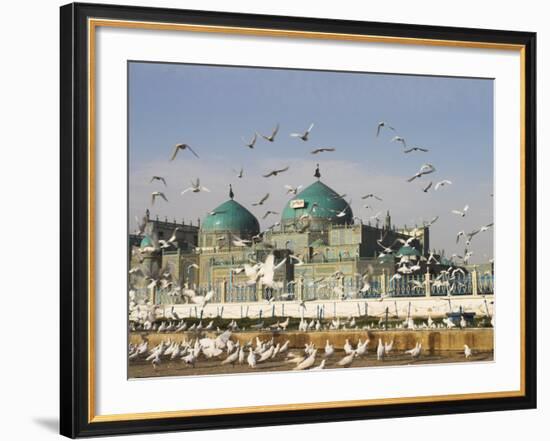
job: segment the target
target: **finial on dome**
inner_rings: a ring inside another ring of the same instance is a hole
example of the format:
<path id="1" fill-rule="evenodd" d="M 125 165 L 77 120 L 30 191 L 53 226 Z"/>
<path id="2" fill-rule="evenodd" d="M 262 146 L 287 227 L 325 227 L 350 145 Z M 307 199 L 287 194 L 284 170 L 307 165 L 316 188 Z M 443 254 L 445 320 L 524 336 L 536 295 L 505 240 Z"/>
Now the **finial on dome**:
<path id="1" fill-rule="evenodd" d="M 229 188 L 229 195 L 230 199 L 234 200 L 233 199 L 234 197 L 234 193 L 232 189 L 232 185 L 230 183 Z"/>
<path id="2" fill-rule="evenodd" d="M 315 178 L 320 179 L 321 175 L 319 167 L 319 164 L 316 164 L 316 168 L 315 170 L 314 177 L 317 177 Z"/>

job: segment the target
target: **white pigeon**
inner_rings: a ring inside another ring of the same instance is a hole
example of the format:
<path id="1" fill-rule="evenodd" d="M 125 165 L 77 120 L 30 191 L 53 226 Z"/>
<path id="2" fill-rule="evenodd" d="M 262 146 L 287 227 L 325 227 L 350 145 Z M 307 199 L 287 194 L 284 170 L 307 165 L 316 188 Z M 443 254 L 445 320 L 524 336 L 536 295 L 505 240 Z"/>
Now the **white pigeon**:
<path id="1" fill-rule="evenodd" d="M 325 351 L 325 357 L 327 357 L 327 358 L 334 354 L 334 346 L 329 343 L 329 340 L 326 340 Z"/>
<path id="2" fill-rule="evenodd" d="M 286 185 L 283 187 L 287 189 L 287 194 L 292 194 L 297 195 L 298 191 L 304 186 L 301 185 L 294 187 L 290 185 Z"/>
<path id="3" fill-rule="evenodd" d="M 244 247 L 248 246 L 251 242 L 250 240 L 244 240 L 234 235 L 232 241 L 234 246 L 239 247 Z M 245 272 L 246 270 L 246 264 L 245 266 Z"/>
<path id="4" fill-rule="evenodd" d="M 309 135 L 311 131 L 314 126 L 313 122 L 304 133 L 291 133 L 290 135 L 291 137 L 295 137 L 300 139 L 303 141 L 307 141 L 309 137 Z"/>
<path id="5" fill-rule="evenodd" d="M 436 183 L 435 187 L 434 187 L 436 191 L 440 188 L 446 185 L 449 185 L 453 183 L 449 180 L 443 180 L 441 181 Z"/>
<path id="6" fill-rule="evenodd" d="M 247 358 L 248 365 L 252 368 L 255 368 L 257 364 L 256 359 L 256 357 L 252 348 L 249 349 L 249 354 Z"/>
<path id="7" fill-rule="evenodd" d="M 279 125 L 278 123 L 272 132 L 271 135 L 264 135 L 260 134 L 264 139 L 270 142 L 274 142 L 274 141 L 279 129 Z"/>
<path id="8" fill-rule="evenodd" d="M 170 359 L 173 360 L 177 358 L 178 356 L 182 355 L 183 351 L 182 347 L 178 344 L 176 344 L 171 354 L 171 355 Z"/>
<path id="9" fill-rule="evenodd" d="M 352 353 L 346 356 L 337 362 L 337 365 L 345 367 L 349 367 L 352 363 L 355 358 L 356 358 L 357 354 L 354 350 Z"/>
<path id="10" fill-rule="evenodd" d="M 228 340 L 226 344 L 226 349 L 228 354 L 232 353 L 236 346 L 237 348 L 238 346 L 238 341 L 237 344 L 234 344 L 232 340 Z"/>
<path id="11" fill-rule="evenodd" d="M 271 358 L 274 352 L 275 348 L 276 347 L 272 346 L 271 347 L 261 354 L 259 359 L 258 362 L 263 362 Z"/>
<path id="12" fill-rule="evenodd" d="M 240 348 L 238 348 L 224 360 L 222 361 L 221 365 L 231 364 L 234 366 L 238 359 L 239 358 Z"/>
<path id="13" fill-rule="evenodd" d="M 153 176 L 149 183 L 151 183 L 156 180 L 157 181 L 163 182 L 163 183 L 165 187 L 167 186 L 165 178 L 161 176 Z"/>
<path id="14" fill-rule="evenodd" d="M 493 226 L 493 223 L 490 223 L 486 225 L 480 227 L 479 231 L 482 232 L 486 231 Z"/>
<path id="15" fill-rule="evenodd" d="M 369 339 L 368 339 L 363 343 L 362 344 L 360 339 L 359 342 L 358 341 L 356 352 L 357 352 L 357 356 L 361 356 L 367 354 L 368 350 Z"/>
<path id="16" fill-rule="evenodd" d="M 234 169 L 232 170 L 236 173 L 236 177 L 239 178 L 243 178 L 244 174 L 244 169 L 241 167 L 239 171 L 238 171 Z"/>
<path id="17" fill-rule="evenodd" d="M 137 359 L 139 355 L 138 351 L 136 351 L 132 353 L 128 356 L 128 359 L 129 361 Z"/>
<path id="18" fill-rule="evenodd" d="M 152 363 L 152 365 L 155 370 L 161 362 L 160 356 L 158 354 L 153 358 Z"/>
<path id="19" fill-rule="evenodd" d="M 317 349 L 314 349 L 309 356 L 300 363 L 293 369 L 296 370 L 303 370 L 311 368 L 314 364 L 317 351 Z"/>
<path id="20" fill-rule="evenodd" d="M 288 326 L 290 321 L 290 317 L 286 317 L 288 318 L 283 322 L 279 323 L 279 327 L 283 330 L 287 330 L 286 329 Z M 284 343 L 286 344 L 288 349 L 288 347 L 288 341 Z M 286 351 L 286 348 L 285 349 Z"/>
<path id="21" fill-rule="evenodd" d="M 151 193 L 151 205 L 154 205 L 156 198 L 160 197 L 166 201 L 167 202 L 169 201 L 163 192 L 156 191 Z"/>
<path id="22" fill-rule="evenodd" d="M 271 359 L 273 359 L 279 354 L 280 348 L 281 347 L 280 343 L 277 343 L 277 344 L 274 349 L 273 353 L 271 357 Z"/>
<path id="23" fill-rule="evenodd" d="M 288 340 L 280 347 L 279 352 L 281 354 L 287 351 L 290 343 L 290 340 Z"/>
<path id="24" fill-rule="evenodd" d="M 208 347 L 206 348 L 202 348 L 202 351 L 204 355 L 208 358 L 210 358 L 217 357 L 223 353 L 224 352 L 220 349 L 213 347 Z"/>
<path id="25" fill-rule="evenodd" d="M 182 195 L 189 191 L 191 191 L 194 193 L 198 193 L 202 191 L 209 192 L 211 191 L 209 189 L 205 187 L 200 185 L 200 179 L 198 178 L 197 177 L 196 182 L 191 181 L 191 186 L 185 189 L 181 192 Z"/>
<path id="26" fill-rule="evenodd" d="M 285 362 L 286 363 L 290 364 L 295 363 L 293 364 L 297 365 L 304 361 L 306 357 L 304 356 L 298 356 L 293 353 L 289 353 Z"/>
<path id="27" fill-rule="evenodd" d="M 218 335 L 214 341 L 214 346 L 220 349 L 225 349 L 223 348 L 229 347 L 229 343 L 233 344 L 230 339 L 231 335 L 231 330 L 227 330 L 222 333 L 222 334 Z"/>
<path id="28" fill-rule="evenodd" d="M 466 204 L 462 210 L 451 210 L 451 213 L 458 215 L 462 216 L 460 217 L 465 217 L 467 212 L 469 208 L 468 204 L 467 206 Z"/>
<path id="29" fill-rule="evenodd" d="M 391 282 L 394 280 L 398 280 L 402 278 L 402 277 L 399 273 L 395 273 L 390 279 L 390 283 Z"/>
<path id="30" fill-rule="evenodd" d="M 195 157 L 199 158 L 199 157 L 195 151 L 187 144 L 181 143 L 174 145 L 174 148 L 170 161 L 173 161 L 176 157 L 179 151 L 182 150 L 186 150 L 188 149 Z"/>
<path id="31" fill-rule="evenodd" d="M 246 141 L 243 137 L 242 139 L 246 146 L 250 148 L 251 149 L 253 149 L 257 139 L 257 134 L 254 134 L 254 135 L 251 141 Z"/>
<path id="32" fill-rule="evenodd" d="M 395 131 L 395 129 L 387 124 L 386 122 L 382 121 L 380 121 L 377 125 L 377 131 L 376 135 L 378 138 L 380 131 L 381 128 L 385 128 L 389 129 L 393 131 Z"/>
<path id="33" fill-rule="evenodd" d="M 343 348 L 346 354 L 350 355 L 353 351 L 353 348 L 349 341 L 349 339 L 346 339 Z"/>
<path id="34" fill-rule="evenodd" d="M 426 152 L 430 151 L 428 149 L 420 147 L 412 147 L 407 149 L 406 149 L 402 152 L 406 154 L 409 153 L 410 153 L 414 151 Z"/>
<path id="35" fill-rule="evenodd" d="M 409 350 L 405 351 L 405 353 L 410 354 L 412 358 L 417 358 L 420 356 L 422 348 L 422 344 L 418 342 L 417 342 L 414 348 Z"/>
<path id="36" fill-rule="evenodd" d="M 209 291 L 206 295 L 202 296 L 196 295 L 189 295 L 189 291 L 194 292 L 193 290 L 186 290 L 185 292 L 184 290 L 184 295 L 189 297 L 190 301 L 202 307 L 206 306 L 207 303 L 213 298 L 214 292 L 215 291 Z M 201 328 L 202 330 L 202 325 Z"/>
<path id="37" fill-rule="evenodd" d="M 274 254 L 269 254 L 266 258 L 265 262 L 261 264 L 258 272 L 258 276 L 263 285 L 269 287 L 273 288 L 275 286 L 274 277 L 275 273 L 280 267 L 286 263 L 286 258 L 284 259 L 275 266 L 275 258 Z"/>
<path id="38" fill-rule="evenodd" d="M 427 163 L 422 165 L 420 169 L 417 173 L 407 180 L 407 182 L 411 182 L 416 179 L 419 178 L 424 175 L 432 173 L 436 171 L 435 167 L 431 164 Z"/>
<path id="39" fill-rule="evenodd" d="M 265 201 L 269 198 L 270 194 L 268 192 L 266 195 L 261 198 L 258 202 L 254 203 L 252 203 L 252 206 L 258 206 L 263 205 Z"/>
<path id="40" fill-rule="evenodd" d="M 467 345 L 464 345 L 464 354 L 466 359 L 468 359 L 472 356 L 472 352 L 471 348 Z"/>
<path id="41" fill-rule="evenodd" d="M 380 337 L 378 341 L 377 354 L 377 360 L 381 360 L 384 358 L 385 354 L 385 347 Z"/>
<path id="42" fill-rule="evenodd" d="M 195 352 L 191 352 L 191 353 L 181 358 L 181 360 L 188 364 L 192 365 L 194 368 L 196 361 L 198 355 L 195 354 Z"/>
<path id="43" fill-rule="evenodd" d="M 404 138 L 400 136 L 396 136 L 392 138 L 390 142 L 401 142 L 404 148 L 406 148 L 407 147 L 405 138 Z"/>

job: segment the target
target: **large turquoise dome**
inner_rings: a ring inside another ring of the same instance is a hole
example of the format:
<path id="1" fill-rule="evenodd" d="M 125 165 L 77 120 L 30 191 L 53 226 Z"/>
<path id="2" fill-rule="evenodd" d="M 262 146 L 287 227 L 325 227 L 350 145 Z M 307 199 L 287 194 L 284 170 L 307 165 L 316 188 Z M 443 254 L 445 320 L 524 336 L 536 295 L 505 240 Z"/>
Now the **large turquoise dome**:
<path id="1" fill-rule="evenodd" d="M 201 232 L 228 231 L 238 233 L 246 233 L 250 235 L 255 235 L 259 233 L 259 223 L 255 216 L 248 210 L 240 204 L 232 199 L 230 199 L 217 207 L 205 218 L 201 225 Z"/>
<path id="2" fill-rule="evenodd" d="M 334 224 L 351 224 L 353 220 L 353 213 L 351 208 L 347 202 L 336 192 L 320 181 L 316 181 L 298 194 L 286 204 L 282 214 L 282 221 L 283 225 L 288 226 L 293 224 L 300 219 L 301 215 L 308 214 L 314 221 L 318 226 L 320 220 L 323 224 L 327 223 Z M 337 216 L 337 214 L 342 213 L 345 209 L 343 216 Z"/>

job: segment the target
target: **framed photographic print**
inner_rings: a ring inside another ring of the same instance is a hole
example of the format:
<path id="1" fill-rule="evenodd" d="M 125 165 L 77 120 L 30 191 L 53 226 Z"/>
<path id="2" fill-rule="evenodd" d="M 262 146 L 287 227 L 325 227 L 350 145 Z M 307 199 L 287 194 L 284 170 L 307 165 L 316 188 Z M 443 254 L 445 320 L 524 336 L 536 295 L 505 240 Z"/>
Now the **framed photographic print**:
<path id="1" fill-rule="evenodd" d="M 536 316 L 535 33 L 87 4 L 72 4 L 61 7 L 61 434 L 71 437 L 299 423 L 532 408 L 536 405 Z"/>

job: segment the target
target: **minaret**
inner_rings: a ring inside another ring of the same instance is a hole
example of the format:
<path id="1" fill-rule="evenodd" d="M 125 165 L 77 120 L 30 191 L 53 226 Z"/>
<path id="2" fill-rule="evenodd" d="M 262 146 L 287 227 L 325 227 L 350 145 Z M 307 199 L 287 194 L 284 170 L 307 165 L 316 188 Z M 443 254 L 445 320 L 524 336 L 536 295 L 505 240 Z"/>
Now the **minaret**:
<path id="1" fill-rule="evenodd" d="M 314 177 L 317 177 L 315 178 L 320 179 L 321 175 L 319 167 L 319 164 L 316 164 L 316 168 L 315 170 Z"/>
<path id="2" fill-rule="evenodd" d="M 232 185 L 230 183 L 229 188 L 229 195 L 230 199 L 234 200 L 233 199 L 234 197 L 234 193 L 232 189 Z"/>
<path id="3" fill-rule="evenodd" d="M 391 217 L 388 209 L 387 212 L 385 219 L 385 227 L 388 231 L 389 230 L 391 229 Z"/>

